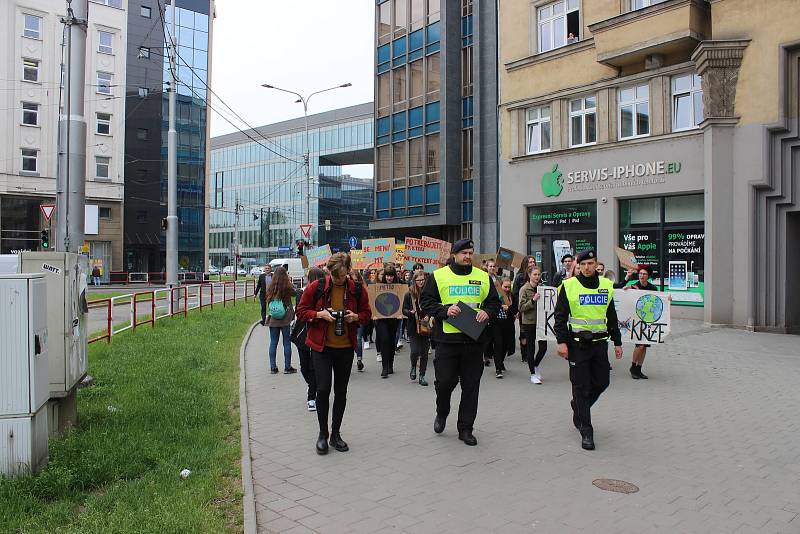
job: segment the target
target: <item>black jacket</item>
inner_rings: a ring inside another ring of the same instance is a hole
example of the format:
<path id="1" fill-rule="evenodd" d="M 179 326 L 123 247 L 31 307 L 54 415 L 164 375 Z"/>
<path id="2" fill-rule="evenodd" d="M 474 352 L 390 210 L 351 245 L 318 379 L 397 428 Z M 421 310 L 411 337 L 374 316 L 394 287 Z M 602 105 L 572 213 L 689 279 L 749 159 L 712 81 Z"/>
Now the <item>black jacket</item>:
<path id="1" fill-rule="evenodd" d="M 407 292 L 404 298 L 402 309 L 403 314 L 406 318 L 406 323 L 408 335 L 411 337 L 415 337 L 417 335 L 416 328 L 417 319 L 412 304 L 412 296 L 410 292 Z M 419 303 L 417 303 L 417 307 L 419 310 Z"/>
<path id="2" fill-rule="evenodd" d="M 266 273 L 262 273 L 258 278 L 256 285 L 254 296 L 258 295 L 260 300 L 265 301 L 266 297 L 266 291 L 268 286 L 272 279 L 272 275 L 270 275 L 270 280 L 268 283 L 266 280 Z"/>
<path id="3" fill-rule="evenodd" d="M 554 314 L 555 323 L 554 329 L 558 343 L 571 343 L 573 340 L 568 324 L 568 320 L 570 315 L 570 305 L 563 285 L 559 291 Z M 616 310 L 613 301 L 608 304 L 606 319 L 609 336 L 615 346 L 621 346 L 622 342 L 621 337 Z M 596 275 L 586 278 L 581 273 L 575 276 L 581 284 L 588 289 L 597 289 L 599 286 L 599 277 Z"/>
<path id="4" fill-rule="evenodd" d="M 462 333 L 444 334 L 441 324 L 448 318 L 447 313 L 449 306 L 443 305 L 434 276 L 429 276 L 423 289 L 420 299 L 420 305 L 424 314 L 434 317 L 436 321 L 432 337 L 435 342 L 440 343 L 467 344 L 476 343 L 471 338 Z M 501 303 L 494 284 L 490 283 L 487 297 L 479 308 L 487 312 L 490 321 L 495 320 L 500 309 Z M 469 275 L 475 268 L 471 265 L 465 267 L 456 264 L 451 260 L 448 264 L 455 273 L 461 275 Z M 486 328 L 478 342 L 484 342 L 487 334 Z"/>

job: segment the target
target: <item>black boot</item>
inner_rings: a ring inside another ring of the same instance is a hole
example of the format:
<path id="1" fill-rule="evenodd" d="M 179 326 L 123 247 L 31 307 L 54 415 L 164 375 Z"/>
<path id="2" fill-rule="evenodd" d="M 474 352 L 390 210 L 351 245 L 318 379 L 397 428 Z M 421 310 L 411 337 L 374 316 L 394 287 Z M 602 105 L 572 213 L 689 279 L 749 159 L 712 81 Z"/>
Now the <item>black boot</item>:
<path id="1" fill-rule="evenodd" d="M 463 441 L 466 445 L 473 446 L 477 445 L 477 440 L 474 436 L 471 430 L 459 430 L 459 440 Z"/>
<path id="2" fill-rule="evenodd" d="M 633 363 L 631 364 L 630 371 L 631 377 L 634 379 L 640 379 L 641 377 L 639 374 L 638 368 L 637 364 Z"/>
<path id="3" fill-rule="evenodd" d="M 335 448 L 336 450 L 341 452 L 345 452 L 349 450 L 347 443 L 343 441 L 339 433 L 340 432 L 333 432 L 330 437 L 329 441 L 331 446 Z"/>
<path id="4" fill-rule="evenodd" d="M 640 379 L 648 379 L 648 376 L 643 373 L 641 364 L 637 366 L 638 374 Z"/>
<path id="5" fill-rule="evenodd" d="M 593 439 L 593 431 L 587 431 L 582 433 L 582 441 L 581 445 L 583 449 L 588 450 L 595 450 L 595 445 Z"/>
<path id="6" fill-rule="evenodd" d="M 419 379 L 419 385 L 423 386 L 427 386 L 429 385 L 426 379 L 424 374 L 420 374 Z"/>
<path id="7" fill-rule="evenodd" d="M 410 380 L 414 381 L 417 377 L 417 373 L 416 366 L 412 366 L 410 372 Z"/>
<path id="8" fill-rule="evenodd" d="M 434 432 L 438 434 L 442 433 L 444 431 L 446 422 L 446 418 L 442 417 L 437 414 L 435 418 L 434 425 Z"/>
<path id="9" fill-rule="evenodd" d="M 319 455 L 323 455 L 327 454 L 329 450 L 327 440 L 328 438 L 327 433 L 323 433 L 321 432 L 318 437 L 318 440 L 316 444 L 316 450 Z"/>
<path id="10" fill-rule="evenodd" d="M 572 419 L 574 427 L 580 432 L 581 430 L 581 426 L 577 416 L 576 408 L 574 400 L 569 401 L 573 411 L 573 414 Z"/>

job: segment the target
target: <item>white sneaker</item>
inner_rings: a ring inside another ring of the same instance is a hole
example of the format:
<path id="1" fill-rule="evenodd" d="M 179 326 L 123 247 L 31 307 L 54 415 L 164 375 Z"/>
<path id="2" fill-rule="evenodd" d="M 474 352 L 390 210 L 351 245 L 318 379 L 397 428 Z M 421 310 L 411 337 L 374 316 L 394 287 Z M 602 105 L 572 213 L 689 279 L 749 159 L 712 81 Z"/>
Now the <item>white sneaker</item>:
<path id="1" fill-rule="evenodd" d="M 376 358 L 377 363 L 378 362 L 382 362 L 382 359 L 381 354 L 378 354 Z"/>
<path id="2" fill-rule="evenodd" d="M 403 342 L 401 341 L 397 344 L 396 348 L 397 350 L 401 350 L 404 346 Z"/>
<path id="3" fill-rule="evenodd" d="M 535 375 L 539 381 L 538 383 L 542 383 L 541 376 L 538 367 L 535 367 L 534 372 Z"/>
<path id="4" fill-rule="evenodd" d="M 312 412 L 316 411 L 316 404 L 315 400 L 312 399 L 307 401 L 307 405 L 308 411 Z"/>
<path id="5" fill-rule="evenodd" d="M 530 381 L 534 384 L 542 384 L 542 382 L 540 378 L 537 375 L 533 374 L 535 375 L 531 375 Z"/>
<path id="6" fill-rule="evenodd" d="M 370 346 L 369 342 L 367 341 L 365 341 L 363 345 L 363 349 L 365 350 L 369 350 Z"/>

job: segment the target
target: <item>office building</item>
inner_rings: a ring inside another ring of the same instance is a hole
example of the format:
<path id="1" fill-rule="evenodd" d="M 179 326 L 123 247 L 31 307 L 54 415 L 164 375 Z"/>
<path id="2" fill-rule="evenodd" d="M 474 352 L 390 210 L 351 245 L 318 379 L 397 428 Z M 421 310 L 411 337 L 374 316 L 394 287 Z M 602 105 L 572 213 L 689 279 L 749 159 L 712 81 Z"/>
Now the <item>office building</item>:
<path id="1" fill-rule="evenodd" d="M 452 241 L 462 237 L 473 237 L 480 252 L 495 252 L 497 244 L 497 3 L 478 0 L 378 0 L 376 6 L 375 69 L 375 219 L 369 226 L 381 235 L 398 237 L 426 235 Z"/>
<path id="2" fill-rule="evenodd" d="M 372 214 L 372 180 L 343 175 L 341 166 L 372 163 L 373 145 L 373 104 L 367 103 L 308 116 L 308 136 L 310 159 L 310 180 L 306 179 L 304 159 L 306 138 L 305 121 L 299 118 L 212 138 L 208 188 L 210 192 L 209 211 L 208 257 L 211 264 L 219 268 L 233 264 L 237 252 L 244 264 L 262 265 L 272 259 L 294 255 L 296 240 L 305 239 L 313 245 L 330 244 L 333 250 L 350 250 L 349 239 L 354 236 L 357 241 L 370 236 L 369 221 Z M 312 225 L 308 239 L 303 235 L 300 225 L 308 222 Z M 233 238 L 238 227 L 238 239 Z M 234 246 L 238 240 L 238 251 Z"/>
<path id="3" fill-rule="evenodd" d="M 502 243 L 535 256 L 550 280 L 564 251 L 597 247 L 599 257 L 619 278 L 625 274 L 615 255 L 616 246 L 634 252 L 638 262 L 652 266 L 654 282 L 673 295 L 672 316 L 701 318 L 708 324 L 797 332 L 800 328 L 800 282 L 790 273 L 800 258 L 799 150 L 798 111 L 800 104 L 800 25 L 800 4 L 791 0 L 767 2 L 757 8 L 748 0 L 628 0 L 609 2 L 561 0 L 501 3 L 499 16 L 500 62 L 501 179 Z"/>
<path id="4" fill-rule="evenodd" d="M 56 215 L 48 222 L 38 207 L 43 204 L 54 204 L 56 191 L 58 124 L 65 81 L 62 66 L 63 51 L 61 18 L 65 15 L 66 3 L 58 0 L 31 0 L 24 2 L 6 1 L 0 9 L 0 33 L 3 44 L 0 55 L 0 155 L 0 254 L 22 250 L 41 250 L 40 230 L 52 228 L 56 220 Z M 89 1 L 85 73 L 85 117 L 87 124 L 86 169 L 86 218 L 84 252 L 89 254 L 92 264 L 100 266 L 106 280 L 110 271 L 118 269 L 122 262 L 123 157 L 125 144 L 124 122 L 126 97 L 127 5 L 120 0 Z M 55 231 L 51 231 L 50 248 L 54 248 Z"/>

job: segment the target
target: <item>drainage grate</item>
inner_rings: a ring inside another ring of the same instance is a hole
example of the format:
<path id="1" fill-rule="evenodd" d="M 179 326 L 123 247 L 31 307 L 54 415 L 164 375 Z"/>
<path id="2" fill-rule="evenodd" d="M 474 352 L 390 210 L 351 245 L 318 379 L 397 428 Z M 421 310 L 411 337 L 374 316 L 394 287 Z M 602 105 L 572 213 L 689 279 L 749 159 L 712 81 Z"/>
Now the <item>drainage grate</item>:
<path id="1" fill-rule="evenodd" d="M 635 485 L 626 481 L 611 479 L 604 479 L 599 479 L 593 480 L 592 484 L 598 488 L 603 490 L 627 494 L 638 492 L 639 488 Z"/>

